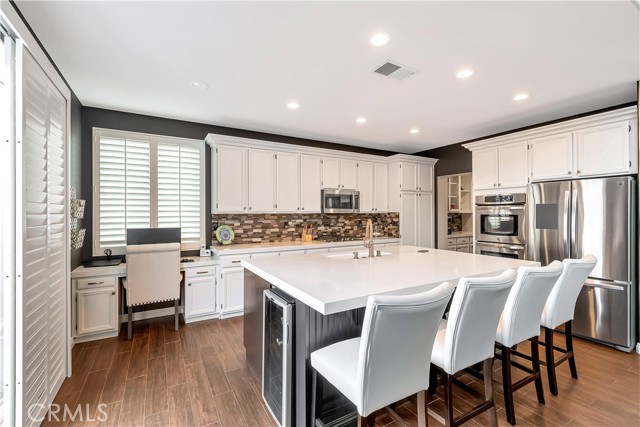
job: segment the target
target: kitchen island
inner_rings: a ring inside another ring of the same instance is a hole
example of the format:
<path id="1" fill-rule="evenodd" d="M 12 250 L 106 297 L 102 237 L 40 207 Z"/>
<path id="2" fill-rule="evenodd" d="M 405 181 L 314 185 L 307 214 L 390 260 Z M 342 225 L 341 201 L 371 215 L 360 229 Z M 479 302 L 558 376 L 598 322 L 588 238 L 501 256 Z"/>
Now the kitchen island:
<path id="1" fill-rule="evenodd" d="M 462 277 L 497 275 L 505 269 L 528 265 L 540 265 L 535 262 L 408 246 L 384 248 L 380 256 L 369 259 L 367 250 L 359 251 L 357 260 L 352 252 L 284 256 L 271 258 L 243 260 L 242 265 L 245 269 L 245 309 L 244 340 L 249 364 L 258 375 L 262 376 L 263 356 L 263 291 L 270 288 L 276 288 L 294 303 L 292 328 L 283 340 L 292 339 L 292 371 L 287 385 L 292 405 L 292 425 L 313 425 L 310 412 L 311 388 L 310 353 L 338 341 L 360 336 L 367 296 L 379 294 L 410 294 L 429 290 L 446 281 L 455 283 Z M 354 407 L 332 387 L 319 378 L 321 393 L 317 414 L 325 424 L 353 412 Z M 282 347 L 282 340 L 277 340 L 277 346 Z"/>

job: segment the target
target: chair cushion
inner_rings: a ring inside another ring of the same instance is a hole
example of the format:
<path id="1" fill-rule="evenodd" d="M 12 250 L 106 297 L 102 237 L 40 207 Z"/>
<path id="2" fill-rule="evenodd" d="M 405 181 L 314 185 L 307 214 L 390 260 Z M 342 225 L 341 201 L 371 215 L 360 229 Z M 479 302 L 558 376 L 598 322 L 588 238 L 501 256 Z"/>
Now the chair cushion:
<path id="1" fill-rule="evenodd" d="M 314 369 L 334 386 L 352 402 L 357 402 L 361 399 L 358 393 L 357 374 L 359 350 L 360 346 L 360 338 L 355 338 L 336 343 L 311 353 L 311 364 Z"/>
<path id="2" fill-rule="evenodd" d="M 447 321 L 446 319 L 441 319 L 436 336 L 433 348 L 431 359 L 431 363 L 432 363 L 441 368 L 444 368 L 445 340 Z"/>

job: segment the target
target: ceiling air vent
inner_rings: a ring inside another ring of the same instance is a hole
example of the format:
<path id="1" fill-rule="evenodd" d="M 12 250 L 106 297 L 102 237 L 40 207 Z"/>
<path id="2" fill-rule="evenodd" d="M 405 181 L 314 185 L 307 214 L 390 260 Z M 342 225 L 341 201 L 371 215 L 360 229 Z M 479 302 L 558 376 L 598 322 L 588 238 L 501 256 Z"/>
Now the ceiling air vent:
<path id="1" fill-rule="evenodd" d="M 374 72 L 385 76 L 393 78 L 397 80 L 402 80 L 415 74 L 418 71 L 408 67 L 389 61 L 377 68 Z"/>

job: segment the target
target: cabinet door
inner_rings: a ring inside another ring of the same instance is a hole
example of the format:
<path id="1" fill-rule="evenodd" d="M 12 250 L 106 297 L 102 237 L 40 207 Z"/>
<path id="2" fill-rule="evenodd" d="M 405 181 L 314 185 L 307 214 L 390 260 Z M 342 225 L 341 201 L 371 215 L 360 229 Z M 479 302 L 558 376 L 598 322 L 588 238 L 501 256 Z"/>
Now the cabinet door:
<path id="1" fill-rule="evenodd" d="M 357 186 L 357 162 L 353 160 L 340 160 L 340 182 L 341 188 L 352 189 L 356 190 Z"/>
<path id="2" fill-rule="evenodd" d="M 419 164 L 417 168 L 418 184 L 418 191 L 433 191 L 433 165 Z"/>
<path id="3" fill-rule="evenodd" d="M 374 194 L 373 171 L 373 164 L 369 162 L 358 162 L 358 187 L 360 194 L 360 212 L 372 212 L 374 209 L 373 202 Z"/>
<path id="4" fill-rule="evenodd" d="M 222 145 L 217 147 L 213 164 L 215 168 L 215 192 L 213 201 L 216 207 L 214 211 L 221 212 L 242 212 L 247 210 L 246 196 L 247 176 L 246 157 L 248 149 Z"/>
<path id="5" fill-rule="evenodd" d="M 300 159 L 299 155 L 288 153 L 276 153 L 276 211 L 281 212 L 296 212 L 300 210 L 300 205 L 299 201 L 300 193 L 300 182 L 301 182 L 299 165 Z"/>
<path id="6" fill-rule="evenodd" d="M 498 147 L 498 187 L 511 187 L 526 186 L 528 177 L 527 158 L 527 142 L 519 142 Z"/>
<path id="7" fill-rule="evenodd" d="M 221 313 L 224 314 L 233 313 L 242 314 L 244 307 L 244 268 L 224 268 L 222 272 L 222 298 Z"/>
<path id="8" fill-rule="evenodd" d="M 554 179 L 563 179 L 570 178 L 573 173 L 573 136 L 571 132 L 547 137 L 534 139 L 530 141 L 530 172 L 532 181 Z"/>
<path id="9" fill-rule="evenodd" d="M 418 193 L 417 202 L 417 246 L 426 247 L 430 248 L 434 247 L 433 242 L 433 193 Z"/>
<path id="10" fill-rule="evenodd" d="M 377 212 L 386 212 L 388 208 L 388 167 L 386 164 L 378 163 L 374 163 L 373 198 L 373 210 Z"/>
<path id="11" fill-rule="evenodd" d="M 77 300 L 77 335 L 92 334 L 101 332 L 116 331 L 118 326 L 117 320 L 116 303 L 116 291 L 115 287 L 105 287 L 85 290 L 79 290 L 76 292 Z"/>
<path id="12" fill-rule="evenodd" d="M 335 158 L 326 158 L 326 157 L 322 159 L 322 188 L 340 188 L 340 160 Z"/>
<path id="13" fill-rule="evenodd" d="M 474 189 L 488 189 L 497 187 L 498 179 L 498 157 L 497 148 L 489 148 L 476 151 L 473 152 L 473 157 L 472 164 Z"/>
<path id="14" fill-rule="evenodd" d="M 274 211 L 274 178 L 275 174 L 274 167 L 275 162 L 274 155 L 271 151 L 264 150 L 250 149 L 248 156 L 249 179 L 248 194 L 248 210 L 252 212 L 270 212 Z"/>
<path id="15" fill-rule="evenodd" d="M 202 277 L 192 277 L 185 280 L 186 284 L 185 293 L 185 318 L 213 314 L 217 311 L 216 296 L 216 276 L 204 276 Z"/>
<path id="16" fill-rule="evenodd" d="M 319 157 L 302 155 L 300 161 L 300 204 L 301 211 L 313 213 L 312 212 L 321 212 L 321 187 L 322 175 L 321 160 Z"/>
<path id="17" fill-rule="evenodd" d="M 576 175 L 580 177 L 596 175 L 623 173 L 630 173 L 630 125 L 629 121 L 625 121 L 584 129 L 576 132 Z"/>
<path id="18" fill-rule="evenodd" d="M 415 191 L 418 187 L 417 178 L 417 164 L 407 163 L 401 163 L 400 167 L 401 171 L 400 178 L 401 178 L 400 187 L 401 190 L 411 191 Z"/>
<path id="19" fill-rule="evenodd" d="M 410 245 L 414 246 L 417 245 L 417 193 L 410 193 L 402 192 L 401 197 L 400 224 L 401 245 Z"/>

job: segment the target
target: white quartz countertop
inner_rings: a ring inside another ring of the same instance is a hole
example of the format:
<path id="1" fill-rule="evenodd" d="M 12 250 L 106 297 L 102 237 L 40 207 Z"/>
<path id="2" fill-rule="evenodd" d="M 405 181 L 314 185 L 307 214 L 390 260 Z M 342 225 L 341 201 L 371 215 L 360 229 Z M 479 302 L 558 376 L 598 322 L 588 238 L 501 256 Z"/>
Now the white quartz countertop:
<path id="1" fill-rule="evenodd" d="M 126 263 L 121 263 L 116 266 L 94 267 L 86 268 L 81 266 L 73 270 L 71 274 L 72 279 L 91 277 L 108 276 L 120 276 L 124 277 L 126 274 Z M 195 260 L 192 262 L 181 262 L 180 265 L 181 270 L 188 268 L 202 267 L 219 264 L 219 260 L 214 257 L 209 257 L 190 256 L 180 258 L 182 259 L 186 258 Z"/>
<path id="2" fill-rule="evenodd" d="M 452 233 L 447 235 L 448 238 L 469 237 L 471 237 L 473 236 L 473 232 L 471 231 L 462 231 L 458 232 L 452 232 Z"/>
<path id="3" fill-rule="evenodd" d="M 254 243 L 211 246 L 214 255 L 221 256 L 244 254 L 248 254 L 273 251 L 273 252 L 302 250 L 311 249 L 362 246 L 364 241 L 360 240 L 337 242 L 326 242 L 314 240 L 310 242 L 296 241 Z M 401 242 L 399 238 L 390 238 L 383 237 L 379 238 L 374 238 L 374 242 L 378 244 L 397 243 Z"/>
<path id="4" fill-rule="evenodd" d="M 303 257 L 293 255 L 242 260 L 241 265 L 283 291 L 319 312 L 326 315 L 365 306 L 368 296 L 378 294 L 408 294 L 426 291 L 446 281 L 456 283 L 460 277 L 497 275 L 506 269 L 529 265 L 538 266 L 538 262 L 520 260 L 433 249 L 428 249 L 428 252 L 418 252 L 426 249 L 411 246 L 381 248 L 390 255 L 355 260 L 348 251 L 344 257 L 335 257 L 340 253 L 334 252 L 327 254 L 308 254 Z"/>

